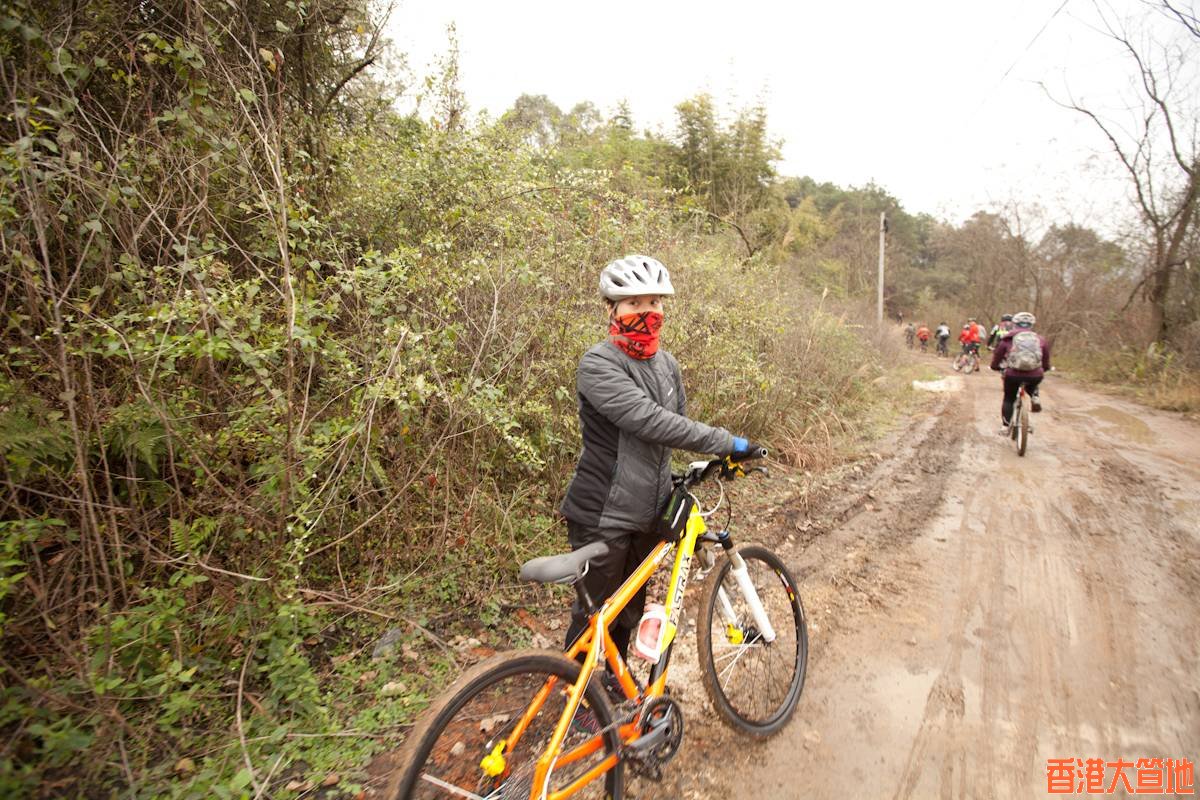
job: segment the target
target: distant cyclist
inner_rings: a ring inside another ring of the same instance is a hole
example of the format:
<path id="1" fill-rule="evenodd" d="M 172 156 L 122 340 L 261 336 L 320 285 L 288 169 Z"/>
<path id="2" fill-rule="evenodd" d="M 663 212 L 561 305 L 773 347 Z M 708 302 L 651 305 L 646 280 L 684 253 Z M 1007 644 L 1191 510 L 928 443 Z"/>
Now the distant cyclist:
<path id="1" fill-rule="evenodd" d="M 980 343 L 980 335 L 977 327 L 974 322 L 969 322 L 963 326 L 959 336 L 959 341 L 961 345 L 961 355 L 966 356 L 973 353 L 978 358 Z M 977 362 L 974 371 L 980 370 Z"/>
<path id="2" fill-rule="evenodd" d="M 1030 397 L 1032 412 L 1040 412 L 1041 407 L 1038 389 L 1044 375 L 1051 367 L 1049 343 L 1032 329 L 1037 320 L 1031 312 L 1021 312 L 1013 316 L 1014 328 L 1002 336 L 993 353 L 990 369 L 998 371 L 1003 370 L 1002 434 L 1007 435 L 1014 404 L 1023 383 Z"/>
<path id="3" fill-rule="evenodd" d="M 943 321 L 937 328 L 935 334 L 937 341 L 937 354 L 940 356 L 948 356 L 948 349 L 947 345 L 951 332 L 947 323 Z"/>
<path id="4" fill-rule="evenodd" d="M 1013 314 L 1005 314 L 1001 316 L 1001 321 L 992 328 L 987 341 L 988 348 L 994 348 L 1002 337 L 1007 333 L 1013 329 Z"/>
<path id="5" fill-rule="evenodd" d="M 921 352 L 926 352 L 928 341 L 930 337 L 930 331 L 923 323 L 916 329 L 916 336 L 920 343 Z"/>
<path id="6" fill-rule="evenodd" d="M 916 326 L 911 322 L 909 322 L 905 329 L 905 337 L 907 346 L 909 349 L 913 349 L 916 332 Z"/>
<path id="7" fill-rule="evenodd" d="M 973 316 L 967 320 L 972 327 L 975 334 L 977 344 L 982 345 L 987 336 L 987 332 L 983 325 L 977 321 Z"/>

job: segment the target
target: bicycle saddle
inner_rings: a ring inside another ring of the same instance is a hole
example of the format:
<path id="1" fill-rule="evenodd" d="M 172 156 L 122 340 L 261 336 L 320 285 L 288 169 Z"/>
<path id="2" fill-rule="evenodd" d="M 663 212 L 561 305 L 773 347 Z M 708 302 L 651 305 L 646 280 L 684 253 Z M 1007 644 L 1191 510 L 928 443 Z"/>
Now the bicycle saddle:
<path id="1" fill-rule="evenodd" d="M 573 584 L 585 574 L 590 559 L 601 557 L 609 552 L 609 544 L 602 542 L 594 542 L 570 553 L 539 557 L 529 560 L 522 565 L 519 572 L 519 579 L 545 583 Z"/>

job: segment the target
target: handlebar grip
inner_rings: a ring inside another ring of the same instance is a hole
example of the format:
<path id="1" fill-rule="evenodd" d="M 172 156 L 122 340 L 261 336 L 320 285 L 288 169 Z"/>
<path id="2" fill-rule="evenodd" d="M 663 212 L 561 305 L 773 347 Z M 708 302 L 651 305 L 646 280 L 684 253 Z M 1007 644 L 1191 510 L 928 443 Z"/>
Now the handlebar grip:
<path id="1" fill-rule="evenodd" d="M 733 461 L 742 462 L 755 459 L 766 458 L 768 454 L 767 448 L 756 444 L 751 444 L 744 450 L 735 452 L 730 454 L 729 458 Z"/>

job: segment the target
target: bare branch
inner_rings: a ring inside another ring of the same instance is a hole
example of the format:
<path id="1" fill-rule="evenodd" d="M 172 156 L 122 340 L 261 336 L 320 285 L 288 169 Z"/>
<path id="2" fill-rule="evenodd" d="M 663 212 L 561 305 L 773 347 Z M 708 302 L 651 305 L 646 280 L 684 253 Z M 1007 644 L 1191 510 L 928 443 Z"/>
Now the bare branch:
<path id="1" fill-rule="evenodd" d="M 1173 6 L 1168 0 L 1162 0 L 1162 7 L 1170 14 L 1177 18 L 1184 27 L 1194 37 L 1200 39 L 1200 20 L 1190 12 L 1186 12 Z"/>
<path id="2" fill-rule="evenodd" d="M 340 92 L 345 85 L 365 69 L 374 63 L 376 59 L 376 55 L 372 55 L 362 60 L 356 65 L 334 86 L 328 92 L 323 105 L 323 112 L 330 105 Z"/>
<path id="3" fill-rule="evenodd" d="M 1136 153 L 1132 158 L 1128 155 L 1106 123 L 1102 121 L 1096 113 L 1073 102 L 1063 102 L 1054 97 L 1044 84 L 1040 84 L 1050 99 L 1058 105 L 1084 115 L 1093 121 L 1109 141 L 1114 151 L 1132 178 L 1136 192 L 1139 205 L 1147 218 L 1157 225 L 1158 216 L 1153 204 L 1153 198 L 1147 196 L 1143 183 L 1143 177 L 1139 172 L 1136 165 L 1138 157 Z M 1142 149 L 1140 145 L 1137 153 Z"/>

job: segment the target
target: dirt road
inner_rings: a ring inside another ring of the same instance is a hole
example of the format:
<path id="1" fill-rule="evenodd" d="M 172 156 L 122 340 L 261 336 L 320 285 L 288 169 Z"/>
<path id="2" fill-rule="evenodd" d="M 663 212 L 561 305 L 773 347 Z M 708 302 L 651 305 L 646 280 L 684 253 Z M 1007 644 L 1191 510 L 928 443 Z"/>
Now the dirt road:
<path id="1" fill-rule="evenodd" d="M 1048 796 L 1047 758 L 1200 759 L 1200 425 L 1048 378 L 1028 454 L 1022 459 L 999 435 L 999 380 L 986 372 L 959 379 L 961 391 L 929 396 L 925 409 L 883 448 L 873 468 L 850 474 L 815 519 L 785 503 L 761 532 L 792 564 L 801 580 L 812 634 L 808 682 L 795 719 L 778 737 L 758 744 L 734 736 L 708 712 L 698 682 L 675 677 L 689 715 L 686 742 L 665 784 L 635 783 L 636 798 L 1023 798 Z M 1124 773 L 1137 788 L 1133 768 Z"/>

